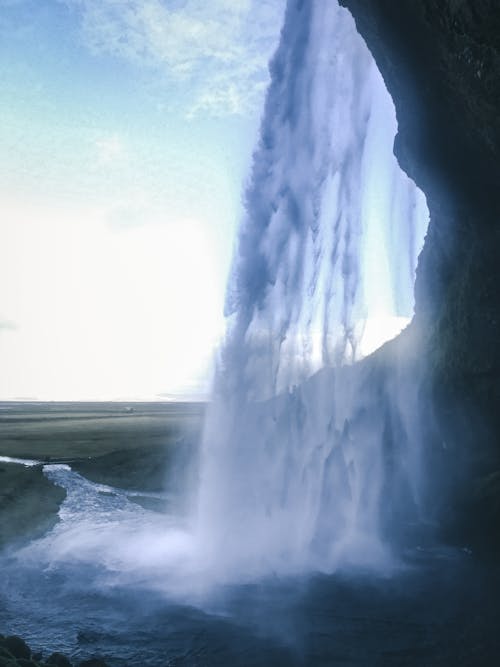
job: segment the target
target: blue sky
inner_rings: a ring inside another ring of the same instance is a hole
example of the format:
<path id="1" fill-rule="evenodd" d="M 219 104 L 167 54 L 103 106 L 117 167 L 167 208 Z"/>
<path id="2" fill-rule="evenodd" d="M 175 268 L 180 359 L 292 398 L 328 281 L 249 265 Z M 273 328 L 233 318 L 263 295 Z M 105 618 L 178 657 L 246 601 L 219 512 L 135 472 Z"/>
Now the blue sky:
<path id="1" fill-rule="evenodd" d="M 268 81 L 267 64 L 279 38 L 284 2 L 280 0 L 69 0 L 0 0 L 0 283 L 0 399 L 19 397 L 58 399 L 153 397 L 159 394 L 193 396 L 205 390 L 210 355 L 223 327 L 222 312 L 225 284 L 236 226 L 241 216 L 241 194 L 257 132 L 263 97 Z"/>

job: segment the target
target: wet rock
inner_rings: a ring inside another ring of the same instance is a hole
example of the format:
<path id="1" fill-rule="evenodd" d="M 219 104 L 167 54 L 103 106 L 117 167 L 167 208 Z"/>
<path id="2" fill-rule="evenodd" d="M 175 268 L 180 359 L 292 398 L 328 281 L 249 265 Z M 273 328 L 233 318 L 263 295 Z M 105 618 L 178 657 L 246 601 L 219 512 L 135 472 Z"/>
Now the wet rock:
<path id="1" fill-rule="evenodd" d="M 14 657 L 11 652 L 2 645 L 1 644 L 1 639 L 0 642 L 0 660 L 9 660 L 14 658 Z"/>
<path id="2" fill-rule="evenodd" d="M 427 485 L 422 497 L 429 520 L 441 526 L 445 537 L 453 535 L 455 543 L 474 543 L 500 553 L 499 488 L 493 475 L 500 469 L 500 287 L 500 187 L 500 41 L 500 5 L 497 0 L 401 0 L 339 0 L 354 16 L 358 29 L 373 54 L 395 105 L 399 127 L 393 148 L 400 165 L 425 193 L 431 217 L 425 243 L 419 259 L 415 287 L 415 315 L 412 326 L 421 339 L 422 376 L 418 387 L 423 467 Z"/>
<path id="3" fill-rule="evenodd" d="M 86 660 L 80 663 L 78 667 L 109 667 L 107 663 L 101 659 L 97 658 L 91 658 L 93 659 Z"/>
<path id="4" fill-rule="evenodd" d="M 31 650 L 27 645 L 20 637 L 16 636 L 8 636 L 2 640 L 2 646 L 10 652 L 14 658 L 23 658 L 29 660 L 31 657 Z"/>
<path id="5" fill-rule="evenodd" d="M 18 663 L 17 662 L 14 658 L 10 659 L 8 659 L 0 657 L 0 667 L 17 667 Z"/>
<path id="6" fill-rule="evenodd" d="M 72 667 L 71 663 L 66 656 L 60 653 L 56 652 L 49 657 L 46 662 L 47 667 L 50 665 L 52 667 Z"/>
<path id="7" fill-rule="evenodd" d="M 16 667 L 17 663 L 15 659 L 13 658 L 8 658 L 0 656 L 0 667 Z"/>

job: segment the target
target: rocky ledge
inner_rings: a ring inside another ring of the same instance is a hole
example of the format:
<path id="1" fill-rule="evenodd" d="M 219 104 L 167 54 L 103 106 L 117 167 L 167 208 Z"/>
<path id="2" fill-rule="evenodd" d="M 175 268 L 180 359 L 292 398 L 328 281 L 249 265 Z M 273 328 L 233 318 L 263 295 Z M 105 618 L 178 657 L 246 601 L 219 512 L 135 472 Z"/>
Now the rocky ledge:
<path id="1" fill-rule="evenodd" d="M 427 487 L 427 511 L 442 527 L 444 533 L 461 541 L 477 543 L 500 553 L 500 261 L 500 45 L 500 2 L 491 0 L 339 0 L 353 14 L 358 29 L 373 54 L 395 104 L 399 128 L 393 149 L 401 166 L 426 195 L 431 217 L 425 244 L 419 260 L 415 290 L 415 316 L 412 328 L 419 336 L 419 381 L 418 422 L 423 426 L 421 437 Z"/>
<path id="2" fill-rule="evenodd" d="M 59 508 L 66 496 L 64 489 L 51 483 L 44 475 L 41 465 L 28 467 L 14 463 L 0 463 L 0 550 L 8 545 L 18 544 L 28 539 L 41 536 L 57 522 Z"/>
<path id="3" fill-rule="evenodd" d="M 99 658 L 92 658 L 76 663 L 72 663 L 67 657 L 60 653 L 53 653 L 45 659 L 41 654 L 33 653 L 29 646 L 18 636 L 4 636 L 0 634 L 0 667 L 106 667 L 110 667 L 105 661 Z"/>

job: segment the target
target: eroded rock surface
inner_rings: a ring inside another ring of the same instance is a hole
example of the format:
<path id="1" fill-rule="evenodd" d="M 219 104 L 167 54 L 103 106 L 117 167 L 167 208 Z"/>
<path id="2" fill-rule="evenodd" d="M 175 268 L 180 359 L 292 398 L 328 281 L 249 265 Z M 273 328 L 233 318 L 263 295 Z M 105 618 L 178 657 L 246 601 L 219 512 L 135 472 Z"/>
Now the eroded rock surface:
<path id="1" fill-rule="evenodd" d="M 419 336 L 421 360 L 425 360 L 426 370 L 420 390 L 421 419 L 425 424 L 424 441 L 428 480 L 428 503 L 449 534 L 459 539 L 499 546 L 500 492 L 500 292 L 500 3 L 490 0 L 340 0 L 354 16 L 358 28 L 372 52 L 395 103 L 399 128 L 394 150 L 401 166 L 426 194 L 431 218 L 417 273 L 414 327 Z"/>

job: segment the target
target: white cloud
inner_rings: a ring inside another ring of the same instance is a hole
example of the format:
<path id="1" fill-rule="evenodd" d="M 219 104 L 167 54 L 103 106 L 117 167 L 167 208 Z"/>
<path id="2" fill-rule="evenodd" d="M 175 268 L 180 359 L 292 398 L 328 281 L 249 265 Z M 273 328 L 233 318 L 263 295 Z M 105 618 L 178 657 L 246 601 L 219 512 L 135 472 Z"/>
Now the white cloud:
<path id="1" fill-rule="evenodd" d="M 153 67 L 166 74 L 172 82 L 182 82 L 186 89 L 186 83 L 192 95 L 187 112 L 208 111 L 215 114 L 242 113 L 253 107 L 259 99 L 267 81 L 267 64 L 275 48 L 282 22 L 285 0 L 145 0 L 61 0 L 79 11 L 85 43 L 94 54 L 106 53 L 141 66 Z"/>

